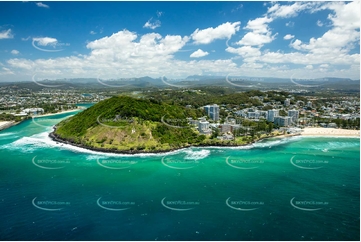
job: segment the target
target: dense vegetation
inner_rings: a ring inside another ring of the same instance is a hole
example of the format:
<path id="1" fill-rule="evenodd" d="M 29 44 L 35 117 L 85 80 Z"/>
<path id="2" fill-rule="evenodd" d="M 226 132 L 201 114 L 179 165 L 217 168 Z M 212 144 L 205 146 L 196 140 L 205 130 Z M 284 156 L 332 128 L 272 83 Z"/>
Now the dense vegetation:
<path id="1" fill-rule="evenodd" d="M 150 92 L 148 95 L 149 98 L 171 104 L 177 104 L 183 106 L 187 105 L 191 105 L 196 108 L 215 103 L 220 105 L 224 105 L 229 108 L 238 107 L 244 108 L 248 107 L 257 106 L 261 107 L 263 102 L 252 97 L 257 96 L 264 97 L 264 102 L 273 101 L 280 101 L 282 104 L 289 94 L 288 92 L 282 91 L 279 92 L 273 91 L 262 92 L 258 90 L 253 90 L 242 92 L 237 92 L 233 89 L 228 88 L 210 87 L 203 88 L 196 90 L 178 90 L 156 91 Z M 292 104 L 299 100 L 301 101 L 308 102 L 305 98 L 300 96 L 296 96 L 295 100 L 291 100 L 291 104 Z"/>
<path id="2" fill-rule="evenodd" d="M 22 118 L 18 116 L 15 116 L 11 114 L 2 113 L 1 115 L 0 113 L 0 120 L 3 121 L 13 121 L 18 122 L 22 120 Z"/>
<path id="3" fill-rule="evenodd" d="M 89 147 L 103 148 L 113 150 L 143 150 L 147 151 L 162 150 L 184 147 L 190 144 L 196 144 L 201 142 L 205 137 L 200 135 L 187 124 L 186 119 L 188 117 L 196 118 L 204 114 L 200 110 L 192 109 L 188 109 L 175 105 L 171 105 L 159 102 L 154 100 L 140 99 L 124 96 L 110 98 L 98 103 L 92 107 L 58 124 L 55 134 L 60 138 Z"/>

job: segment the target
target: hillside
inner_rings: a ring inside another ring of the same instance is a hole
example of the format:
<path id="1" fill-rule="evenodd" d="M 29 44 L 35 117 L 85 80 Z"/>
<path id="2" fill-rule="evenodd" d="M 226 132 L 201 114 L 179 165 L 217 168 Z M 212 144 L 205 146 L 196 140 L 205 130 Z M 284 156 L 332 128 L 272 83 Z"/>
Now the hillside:
<path id="1" fill-rule="evenodd" d="M 167 104 L 152 100 L 140 99 L 124 96 L 118 96 L 102 101 L 74 116 L 61 122 L 57 125 L 53 135 L 60 140 L 67 141 L 85 147 L 110 151 L 139 152 L 150 152 L 171 150 L 201 143 L 206 138 L 202 135 L 198 135 L 196 130 L 191 128 L 186 121 L 186 117 L 198 117 L 203 114 L 198 110 L 186 109 L 180 106 Z"/>

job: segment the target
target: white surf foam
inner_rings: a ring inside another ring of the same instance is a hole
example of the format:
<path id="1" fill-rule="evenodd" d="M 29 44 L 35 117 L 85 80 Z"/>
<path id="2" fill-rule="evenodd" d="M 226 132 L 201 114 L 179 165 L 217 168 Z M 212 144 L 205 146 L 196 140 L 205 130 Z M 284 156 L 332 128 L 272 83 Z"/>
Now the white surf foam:
<path id="1" fill-rule="evenodd" d="M 186 156 L 185 155 L 184 159 L 189 160 L 198 160 L 203 159 L 209 156 L 210 154 L 210 150 L 204 149 L 203 149 L 199 151 L 189 150 L 185 150 Z"/>
<path id="2" fill-rule="evenodd" d="M 301 139 L 301 137 L 299 136 L 291 136 L 293 137 L 277 138 L 275 139 L 277 140 L 268 140 L 261 142 L 257 142 L 251 145 L 254 147 L 261 147 L 259 148 L 268 147 L 272 147 L 277 146 L 288 143 L 296 141 Z"/>
<path id="3" fill-rule="evenodd" d="M 324 151 L 322 152 L 327 152 L 331 150 L 342 150 L 347 148 L 351 148 L 360 146 L 359 142 L 349 142 L 333 141 L 329 141 L 329 142 L 318 144 L 311 145 L 313 149 Z"/>
<path id="4" fill-rule="evenodd" d="M 0 137 L 10 136 L 14 136 L 14 134 L 19 134 L 15 132 L 9 132 L 7 133 L 0 133 Z"/>

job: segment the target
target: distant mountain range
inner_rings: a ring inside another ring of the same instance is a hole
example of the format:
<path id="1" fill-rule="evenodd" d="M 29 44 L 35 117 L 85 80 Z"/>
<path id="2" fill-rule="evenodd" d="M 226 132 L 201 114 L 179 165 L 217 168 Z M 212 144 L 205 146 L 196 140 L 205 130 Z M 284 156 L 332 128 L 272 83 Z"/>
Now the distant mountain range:
<path id="1" fill-rule="evenodd" d="M 122 78 L 110 80 L 106 80 L 95 78 L 80 78 L 49 80 L 37 80 L 22 82 L 0 82 L 0 86 L 9 86 L 9 85 L 32 89 L 52 88 L 56 87 L 61 89 L 68 88 L 122 88 L 166 88 L 167 86 L 170 88 L 189 88 L 205 86 L 225 86 L 250 89 L 266 89 L 309 88 L 314 88 L 318 89 L 327 88 L 345 90 L 360 90 L 360 80 L 352 80 L 348 78 L 339 78 L 329 77 L 313 79 L 280 78 L 268 77 L 229 76 L 219 76 L 193 75 L 182 79 L 167 79 L 166 77 L 154 78 L 147 76 L 136 78 Z"/>

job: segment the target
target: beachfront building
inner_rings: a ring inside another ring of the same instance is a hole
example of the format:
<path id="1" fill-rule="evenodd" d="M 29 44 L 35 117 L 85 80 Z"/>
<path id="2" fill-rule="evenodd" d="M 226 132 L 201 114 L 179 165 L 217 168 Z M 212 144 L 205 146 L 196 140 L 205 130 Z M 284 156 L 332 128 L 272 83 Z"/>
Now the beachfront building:
<path id="1" fill-rule="evenodd" d="M 299 116 L 299 111 L 294 109 L 292 110 L 288 110 L 288 116 L 292 117 L 292 121 L 293 123 L 297 123 Z"/>
<path id="2" fill-rule="evenodd" d="M 44 113 L 44 109 L 42 108 L 28 108 L 23 110 L 22 111 L 22 112 L 27 114 L 30 115 L 39 115 Z"/>
<path id="3" fill-rule="evenodd" d="M 273 110 L 268 110 L 267 120 L 271 122 L 274 122 L 275 117 L 278 117 L 279 115 L 279 110 L 271 109 Z"/>
<path id="4" fill-rule="evenodd" d="M 281 127 L 289 126 L 290 125 L 292 121 L 292 117 L 286 116 L 285 117 L 281 116 L 276 116 L 274 119 L 274 123 L 280 126 Z"/>
<path id="5" fill-rule="evenodd" d="M 198 126 L 198 131 L 202 134 L 211 134 L 212 132 L 209 127 L 209 125 L 210 125 L 208 121 L 199 121 Z"/>
<path id="6" fill-rule="evenodd" d="M 214 105 L 208 105 L 204 106 L 204 109 L 207 114 L 212 120 L 217 121 L 219 120 L 219 106 L 216 104 L 212 104 Z"/>

